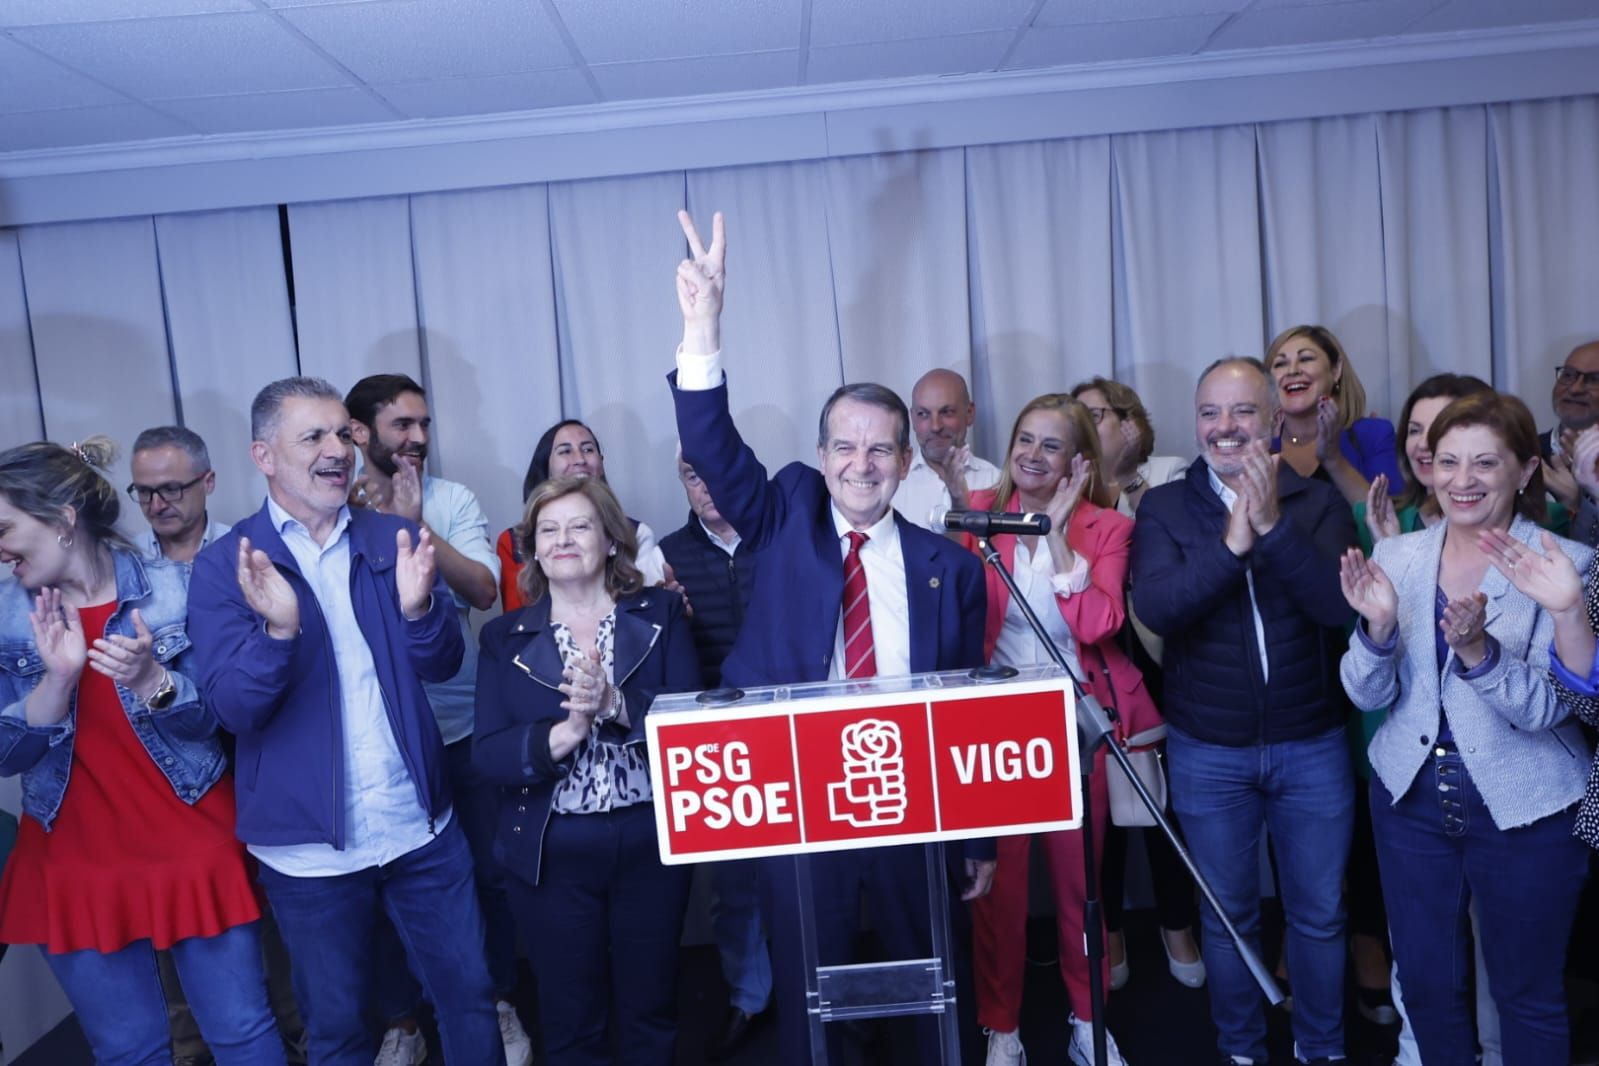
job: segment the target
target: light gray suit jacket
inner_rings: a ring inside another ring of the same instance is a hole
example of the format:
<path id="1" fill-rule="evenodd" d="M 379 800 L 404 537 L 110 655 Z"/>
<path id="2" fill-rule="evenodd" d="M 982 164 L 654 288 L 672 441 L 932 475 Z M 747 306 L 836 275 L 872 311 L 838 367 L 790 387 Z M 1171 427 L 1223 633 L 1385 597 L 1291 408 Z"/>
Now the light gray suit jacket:
<path id="1" fill-rule="evenodd" d="M 1386 654 L 1373 650 L 1361 633 L 1353 636 L 1341 663 L 1341 679 L 1352 702 L 1363 711 L 1391 710 L 1368 749 L 1373 768 L 1396 801 L 1405 794 L 1432 752 L 1443 709 L 1467 770 L 1500 830 L 1525 825 L 1568 807 L 1582 798 L 1592 754 L 1579 726 L 1547 672 L 1554 619 L 1516 588 L 1495 568 L 1489 567 L 1479 590 L 1487 596 L 1487 629 L 1502 648 L 1498 663 L 1481 676 L 1466 680 L 1452 649 L 1441 672 L 1436 667 L 1435 597 L 1447 521 L 1431 528 L 1379 541 L 1372 556 L 1394 583 L 1399 602 L 1396 649 Z M 1511 536 L 1538 547 L 1541 527 L 1518 515 L 1511 526 Z M 1582 573 L 1593 552 L 1563 538 L 1559 545 Z"/>

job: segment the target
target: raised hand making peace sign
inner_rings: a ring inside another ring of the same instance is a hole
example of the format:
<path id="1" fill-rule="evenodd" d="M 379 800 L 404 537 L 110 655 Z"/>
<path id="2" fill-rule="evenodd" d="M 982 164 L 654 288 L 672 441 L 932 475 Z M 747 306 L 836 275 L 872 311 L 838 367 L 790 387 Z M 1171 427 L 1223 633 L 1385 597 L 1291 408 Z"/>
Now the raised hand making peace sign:
<path id="1" fill-rule="evenodd" d="M 719 321 L 723 305 L 726 249 L 724 219 L 719 211 L 713 215 L 712 238 L 709 248 L 705 246 L 688 211 L 679 211 L 678 218 L 690 250 L 690 257 L 683 260 L 677 268 L 676 285 L 679 302 L 684 319 L 684 353 L 707 355 L 720 351 Z"/>

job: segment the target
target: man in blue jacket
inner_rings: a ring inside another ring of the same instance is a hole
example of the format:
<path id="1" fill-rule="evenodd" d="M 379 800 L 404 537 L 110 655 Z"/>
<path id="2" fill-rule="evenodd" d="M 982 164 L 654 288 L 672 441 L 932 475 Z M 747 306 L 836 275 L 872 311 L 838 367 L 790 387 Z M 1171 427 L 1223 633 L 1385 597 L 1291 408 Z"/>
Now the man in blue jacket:
<path id="1" fill-rule="evenodd" d="M 1182 480 L 1149 490 L 1139 509 L 1132 550 L 1133 603 L 1142 621 L 1166 640 L 1163 660 L 1171 797 L 1194 857 L 1241 932 L 1259 949 L 1258 847 L 1263 826 L 1269 828 L 1278 866 L 1294 992 L 1293 1026 L 1299 1062 L 1328 1063 L 1343 1060 L 1344 930 L 1341 884 L 1353 826 L 1354 783 L 1344 728 L 1348 712 L 1337 673 L 1350 613 L 1339 586 L 1339 557 L 1356 542 L 1351 510 L 1329 483 L 1303 478 L 1268 452 L 1276 392 L 1259 360 L 1232 357 L 1216 362 L 1201 375 L 1196 394 L 1197 441 L 1201 458 Z M 1222 1063 L 1243 1066 L 1267 1063 L 1265 1002 L 1215 915 L 1206 908 L 1203 950 Z"/>
<path id="2" fill-rule="evenodd" d="M 743 626 L 722 667 L 722 684 L 744 687 L 956 669 L 981 665 L 985 597 L 981 565 L 974 555 L 900 517 L 891 507 L 894 494 L 910 463 L 909 416 L 902 399 L 879 384 L 846 385 L 834 392 L 821 413 L 816 468 L 792 462 L 771 479 L 732 423 L 721 361 L 719 326 L 725 273 L 725 238 L 720 213 L 707 249 L 685 211 L 680 217 L 693 257 L 680 264 L 676 280 L 685 333 L 671 380 L 684 461 L 703 479 L 724 518 L 762 561 Z M 850 962 L 862 891 L 868 894 L 871 917 L 892 958 L 926 958 L 931 948 L 925 864 L 920 847 L 892 847 L 813 855 L 814 922 L 823 964 Z M 785 1062 L 810 1063 L 799 904 L 790 861 L 765 859 L 763 885 L 772 935 L 774 994 Z M 993 841 L 967 841 L 962 898 L 985 894 L 993 877 Z M 965 1044 L 979 1046 L 967 981 L 959 992 Z M 920 1062 L 938 1061 L 936 1030 L 925 1022 L 919 1028 Z"/>
<path id="3" fill-rule="evenodd" d="M 252 458 L 268 482 L 265 506 L 199 554 L 191 581 L 189 622 L 207 705 L 237 738 L 238 836 L 260 862 L 260 877 L 290 951 L 295 988 L 308 1030 L 312 1062 L 370 1066 L 375 1044 L 368 1022 L 374 927 L 382 907 L 404 941 L 411 966 L 437 1010 L 445 1054 L 452 1063 L 504 1061 L 468 847 L 451 813 L 440 735 L 421 685 L 453 676 L 464 650 L 452 597 L 437 570 L 430 533 L 403 519 L 346 506 L 353 460 L 349 419 L 338 392 L 318 378 L 288 378 L 264 387 L 251 405 Z"/>

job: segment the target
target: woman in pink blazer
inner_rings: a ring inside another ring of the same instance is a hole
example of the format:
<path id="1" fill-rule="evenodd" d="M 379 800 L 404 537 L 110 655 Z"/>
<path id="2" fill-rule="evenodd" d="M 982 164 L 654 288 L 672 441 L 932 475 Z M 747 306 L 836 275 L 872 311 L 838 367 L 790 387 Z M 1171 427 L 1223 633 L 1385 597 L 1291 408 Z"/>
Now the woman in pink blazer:
<path id="1" fill-rule="evenodd" d="M 1128 517 L 1090 501 L 1099 458 L 1097 432 L 1087 408 L 1067 394 L 1046 394 L 1030 401 L 1016 418 L 998 486 L 969 493 L 970 508 L 1048 513 L 1052 532 L 1035 537 L 997 536 L 991 540 L 1030 604 L 1093 695 L 1119 718 L 1118 733 L 1129 737 L 1159 724 L 1160 718 L 1140 673 L 1114 641 L 1125 620 L 1125 590 L 1133 523 Z M 974 902 L 976 990 L 979 1022 L 990 1031 L 989 1064 L 1023 1062 L 1018 1029 L 1023 987 L 1030 837 L 1013 835 L 998 840 L 998 867 L 990 894 Z M 1088 966 L 1084 955 L 1083 902 L 1086 893 L 1081 840 L 1075 831 L 1042 835 L 1057 907 L 1060 968 L 1071 1006 L 1071 1053 L 1075 1062 L 1092 1062 Z M 1052 661 L 996 572 L 988 569 L 984 653 L 989 663 L 1020 666 Z M 1102 845 L 1108 813 L 1103 750 L 1093 757 L 1091 782 L 1096 846 Z M 1112 1065 L 1124 1062 L 1111 1039 L 1109 1060 Z"/>

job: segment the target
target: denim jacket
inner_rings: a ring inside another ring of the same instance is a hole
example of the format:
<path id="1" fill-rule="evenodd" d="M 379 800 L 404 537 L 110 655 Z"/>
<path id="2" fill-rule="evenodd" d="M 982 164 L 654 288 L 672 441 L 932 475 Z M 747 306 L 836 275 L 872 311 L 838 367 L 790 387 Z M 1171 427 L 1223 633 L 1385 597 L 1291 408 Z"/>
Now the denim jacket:
<path id="1" fill-rule="evenodd" d="M 192 805 L 219 779 L 226 765 L 214 718 L 202 704 L 197 686 L 184 672 L 190 646 L 186 625 L 189 566 L 141 559 L 134 554 L 113 548 L 118 603 L 107 624 L 106 632 L 134 636 L 131 612 L 136 607 L 153 636 L 152 654 L 169 672 L 178 690 L 172 705 L 160 712 L 150 710 L 131 692 L 119 684 L 116 690 L 136 736 L 181 800 Z M 49 829 L 57 815 L 69 783 L 76 721 L 76 692 L 72 695 L 68 715 L 56 725 L 32 726 L 26 722 L 24 702 L 44 676 L 44 664 L 35 645 L 28 617 L 34 597 L 13 578 L 0 579 L 0 775 L 22 774 L 23 810 Z M 84 634 L 91 644 L 101 633 Z"/>

